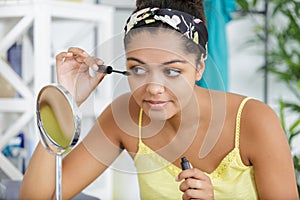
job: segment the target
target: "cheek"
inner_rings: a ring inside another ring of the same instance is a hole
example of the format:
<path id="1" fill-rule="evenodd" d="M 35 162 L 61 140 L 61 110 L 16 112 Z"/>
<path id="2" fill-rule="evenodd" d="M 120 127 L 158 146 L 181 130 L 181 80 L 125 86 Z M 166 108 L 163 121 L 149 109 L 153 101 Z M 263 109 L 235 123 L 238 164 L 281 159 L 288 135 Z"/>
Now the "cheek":
<path id="1" fill-rule="evenodd" d="M 135 93 L 141 90 L 142 86 L 145 84 L 142 79 L 133 77 L 129 77 L 128 80 L 129 86 L 132 93 Z"/>
<path id="2" fill-rule="evenodd" d="M 181 108 L 186 106 L 193 94 L 195 82 L 194 78 L 196 78 L 191 75 L 190 76 L 192 77 L 183 76 L 176 78 L 164 78 L 160 77 L 159 80 L 160 78 L 159 84 L 163 84 L 165 88 L 165 92 L 164 90 L 165 95 L 172 96 L 175 101 L 177 101 L 177 105 Z M 141 78 L 131 77 L 133 78 L 128 78 L 128 82 L 133 96 L 137 103 L 140 104 L 142 103 L 142 97 L 146 94 L 147 82 L 147 77 Z M 157 79 L 156 82 L 158 83 Z M 163 80 L 160 79 L 165 79 Z"/>
<path id="3" fill-rule="evenodd" d="M 128 78 L 128 81 L 131 92 L 136 102 L 139 104 L 141 103 L 141 98 L 145 92 L 145 83 L 144 83 L 140 80 L 139 80 L 132 78 Z"/>
<path id="4" fill-rule="evenodd" d="M 180 105 L 180 107 L 185 107 L 188 102 L 189 102 L 191 97 L 193 96 L 194 90 L 194 82 L 187 81 L 191 79 L 188 79 L 181 78 L 173 81 L 170 81 L 166 84 L 168 85 L 168 89 L 175 97 Z"/>

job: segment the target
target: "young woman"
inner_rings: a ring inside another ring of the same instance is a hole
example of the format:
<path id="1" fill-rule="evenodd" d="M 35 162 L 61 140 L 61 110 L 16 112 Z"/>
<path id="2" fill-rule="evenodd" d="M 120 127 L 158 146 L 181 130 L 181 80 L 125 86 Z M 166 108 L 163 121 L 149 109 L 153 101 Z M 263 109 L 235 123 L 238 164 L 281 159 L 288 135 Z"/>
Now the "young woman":
<path id="1" fill-rule="evenodd" d="M 132 92 L 121 96 L 114 100 L 99 117 L 88 135 L 63 161 L 63 198 L 68 199 L 76 195 L 102 173 L 125 148 L 130 153 L 138 171 L 141 199 L 298 199 L 296 184 L 290 150 L 283 131 L 275 113 L 265 104 L 256 100 L 235 94 L 208 90 L 196 86 L 195 81 L 200 80 L 205 67 L 204 62 L 206 56 L 207 34 L 203 12 L 202 1 L 164 0 L 137 1 L 137 8 L 126 23 L 124 41 L 126 52 L 126 66 L 131 75 L 127 78 Z M 72 93 L 79 105 L 84 101 L 106 75 L 99 72 L 94 78 L 88 74 L 89 67 L 96 68 L 94 64 L 103 65 L 103 61 L 90 57 L 84 50 L 77 48 L 69 48 L 67 52 L 63 52 L 57 55 L 57 70 L 58 81 Z M 55 159 L 39 143 L 25 173 L 20 193 L 20 199 L 48 199 L 54 196 L 54 165 Z M 193 168 L 182 171 L 179 166 L 183 156 L 189 159 Z"/>

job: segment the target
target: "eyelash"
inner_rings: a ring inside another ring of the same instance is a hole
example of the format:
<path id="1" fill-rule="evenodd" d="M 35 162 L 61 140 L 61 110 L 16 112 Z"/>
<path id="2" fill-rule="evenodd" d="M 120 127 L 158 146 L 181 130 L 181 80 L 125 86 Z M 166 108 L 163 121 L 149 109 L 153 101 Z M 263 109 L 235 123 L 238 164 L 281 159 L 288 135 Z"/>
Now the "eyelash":
<path id="1" fill-rule="evenodd" d="M 130 70 L 136 75 L 141 75 L 143 74 L 139 74 L 137 70 L 140 70 L 138 69 L 143 70 L 146 72 L 147 70 L 144 68 L 140 66 L 133 66 L 129 68 L 131 69 Z"/>
<path id="2" fill-rule="evenodd" d="M 167 68 L 164 70 L 164 74 L 165 72 L 168 76 L 172 77 L 176 77 L 180 75 L 181 73 L 181 71 L 177 69 Z M 170 75 L 170 71 L 171 72 L 175 73 L 173 72 L 177 73 L 174 75 Z"/>

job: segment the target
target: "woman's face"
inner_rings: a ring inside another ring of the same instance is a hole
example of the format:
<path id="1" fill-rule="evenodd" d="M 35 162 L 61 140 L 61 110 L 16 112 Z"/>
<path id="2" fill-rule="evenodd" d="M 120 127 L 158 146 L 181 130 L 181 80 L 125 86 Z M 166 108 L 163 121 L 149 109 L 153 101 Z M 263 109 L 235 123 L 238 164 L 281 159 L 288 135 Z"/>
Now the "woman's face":
<path id="1" fill-rule="evenodd" d="M 128 79 L 132 94 L 137 103 L 151 119 L 164 120 L 171 118 L 185 108 L 194 96 L 195 81 L 200 80 L 203 70 L 203 64 L 198 64 L 198 70 L 196 70 L 196 56 L 191 54 L 185 53 L 180 37 L 185 37 L 180 34 L 168 31 L 159 31 L 155 34 L 145 31 L 133 35 L 126 49 L 127 69 L 131 74 Z"/>

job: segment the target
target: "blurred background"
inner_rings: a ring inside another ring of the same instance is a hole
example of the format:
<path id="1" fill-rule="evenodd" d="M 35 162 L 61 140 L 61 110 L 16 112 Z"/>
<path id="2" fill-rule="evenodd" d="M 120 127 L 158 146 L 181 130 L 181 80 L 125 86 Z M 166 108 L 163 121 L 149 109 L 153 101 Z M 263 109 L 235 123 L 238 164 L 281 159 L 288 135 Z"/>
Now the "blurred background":
<path id="1" fill-rule="evenodd" d="M 2 183 L 0 190 L 8 190 L 7 181 L 20 182 L 33 150 L 39 140 L 35 120 L 35 102 L 38 91 L 45 85 L 56 82 L 55 61 L 55 56 L 58 52 L 66 50 L 70 47 L 81 47 L 89 53 L 102 59 L 107 63 L 118 69 L 125 69 L 124 50 L 122 41 L 123 35 L 123 28 L 128 17 L 135 7 L 135 0 L 75 0 L 71 1 L 45 0 L 0 0 L 0 151 L 0 179 Z M 206 64 L 206 71 L 203 80 L 196 84 L 203 87 L 236 93 L 256 98 L 270 105 L 277 113 L 285 130 L 294 158 L 295 170 L 298 178 L 300 169 L 299 152 L 300 141 L 297 136 L 300 132 L 300 2 L 289 0 L 282 1 L 276 0 L 205 0 L 205 9 L 209 34 L 209 54 Z M 82 192 L 102 199 L 139 199 L 139 191 L 133 163 L 126 152 L 123 152 L 113 165 L 106 172 Z M 91 96 L 80 108 L 83 114 L 83 123 L 81 139 L 86 135 L 98 115 L 113 99 L 121 94 L 129 91 L 125 78 L 111 74 L 112 78 L 106 78 Z"/>

